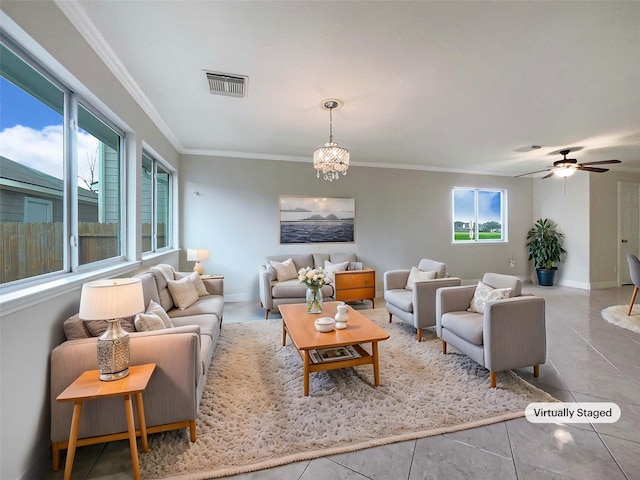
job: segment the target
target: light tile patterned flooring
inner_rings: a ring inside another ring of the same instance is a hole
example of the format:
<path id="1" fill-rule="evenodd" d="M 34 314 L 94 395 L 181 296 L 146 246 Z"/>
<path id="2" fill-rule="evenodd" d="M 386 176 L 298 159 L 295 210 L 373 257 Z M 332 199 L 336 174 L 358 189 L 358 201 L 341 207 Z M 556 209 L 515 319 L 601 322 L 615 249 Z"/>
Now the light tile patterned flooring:
<path id="1" fill-rule="evenodd" d="M 517 372 L 528 381 L 563 401 L 613 401 L 621 407 L 622 417 L 616 424 L 531 424 L 524 418 L 464 431 L 342 454 L 227 478 L 238 480 L 316 480 L 479 479 L 523 480 L 568 479 L 640 479 L 640 335 L 611 325 L 601 318 L 600 311 L 610 305 L 628 304 L 633 287 L 588 291 L 563 287 L 548 288 L 526 285 L 524 290 L 545 297 L 547 304 L 548 359 L 536 380 L 528 368 Z M 73 479 L 132 479 L 128 442 L 124 441 L 79 448 L 73 470 Z M 225 321 L 258 321 L 264 318 L 264 311 L 253 303 L 227 303 L 225 307 Z M 61 471 L 46 475 L 47 480 L 63 479 Z M 376 307 L 384 307 L 384 300 L 377 298 Z"/>

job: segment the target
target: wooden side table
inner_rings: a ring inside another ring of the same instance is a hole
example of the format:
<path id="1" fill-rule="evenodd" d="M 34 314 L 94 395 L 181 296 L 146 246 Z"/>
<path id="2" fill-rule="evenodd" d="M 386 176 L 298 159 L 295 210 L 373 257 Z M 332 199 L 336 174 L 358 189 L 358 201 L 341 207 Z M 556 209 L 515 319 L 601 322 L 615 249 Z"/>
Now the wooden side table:
<path id="1" fill-rule="evenodd" d="M 335 272 L 335 299 L 338 301 L 352 301 L 366 299 L 371 301 L 373 307 L 375 295 L 375 270 L 371 269 Z"/>
<path id="2" fill-rule="evenodd" d="M 146 388 L 156 366 L 155 364 L 146 364 L 129 367 L 129 376 L 115 381 L 100 381 L 98 370 L 87 371 L 82 374 L 57 397 L 57 401 L 74 401 L 69 442 L 64 474 L 64 480 L 70 480 L 74 460 L 83 402 L 92 399 L 97 399 L 115 396 L 123 396 L 128 429 L 131 457 L 135 479 L 139 480 L 140 476 L 136 438 L 136 434 L 131 396 L 135 395 L 143 452 L 149 451 L 147 436 L 142 394 Z M 54 451 L 54 455 L 59 455 L 59 452 Z"/>

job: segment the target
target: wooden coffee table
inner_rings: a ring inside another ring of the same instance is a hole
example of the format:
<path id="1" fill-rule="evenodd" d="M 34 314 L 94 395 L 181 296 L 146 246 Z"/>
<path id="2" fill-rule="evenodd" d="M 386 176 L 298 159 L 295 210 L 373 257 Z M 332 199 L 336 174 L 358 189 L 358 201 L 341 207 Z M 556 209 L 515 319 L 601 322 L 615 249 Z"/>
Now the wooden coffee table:
<path id="1" fill-rule="evenodd" d="M 334 317 L 337 312 L 337 305 L 341 302 L 325 302 L 321 314 L 307 314 L 306 309 L 306 304 L 287 304 L 278 306 L 283 320 L 282 344 L 286 346 L 286 337 L 288 333 L 303 361 L 304 369 L 304 395 L 309 396 L 309 376 L 311 372 L 315 372 L 364 365 L 373 365 L 375 386 L 379 386 L 378 342 L 389 338 L 389 333 L 349 306 L 347 328 L 343 330 L 335 330 L 326 333 L 318 332 L 314 326 L 314 321 L 321 317 Z M 321 363 L 312 363 L 310 352 L 314 350 L 351 345 L 362 357 Z M 371 343 L 371 354 L 362 348 L 360 344 Z"/>

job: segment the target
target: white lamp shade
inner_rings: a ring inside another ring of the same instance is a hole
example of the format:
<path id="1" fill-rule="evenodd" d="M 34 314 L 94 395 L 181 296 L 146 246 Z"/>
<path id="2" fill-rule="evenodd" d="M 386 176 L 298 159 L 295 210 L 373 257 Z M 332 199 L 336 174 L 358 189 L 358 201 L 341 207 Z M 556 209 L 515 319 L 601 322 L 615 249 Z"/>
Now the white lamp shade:
<path id="1" fill-rule="evenodd" d="M 145 309 L 142 285 L 140 278 L 122 278 L 118 279 L 102 280 L 89 282 L 83 285 L 79 311 L 79 316 L 84 320 L 103 320 L 116 319 L 131 316 L 144 311 Z"/>
<path id="2" fill-rule="evenodd" d="M 187 260 L 190 261 L 195 261 L 208 260 L 209 258 L 209 250 L 207 249 L 187 249 Z"/>

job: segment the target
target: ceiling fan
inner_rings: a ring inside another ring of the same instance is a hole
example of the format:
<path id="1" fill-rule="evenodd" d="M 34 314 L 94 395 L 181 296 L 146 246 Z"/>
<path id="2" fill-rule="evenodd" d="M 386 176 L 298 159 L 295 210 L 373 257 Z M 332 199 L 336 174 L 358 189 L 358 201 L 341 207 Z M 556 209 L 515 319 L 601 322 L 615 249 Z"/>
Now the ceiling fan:
<path id="1" fill-rule="evenodd" d="M 619 160 L 607 160 L 581 163 L 577 163 L 577 159 L 568 159 L 567 156 L 570 153 L 571 149 L 566 149 L 558 152 L 565 158 L 554 162 L 552 166 L 550 166 L 543 170 L 517 175 L 515 178 L 548 171 L 551 172 L 542 178 L 543 180 L 554 175 L 556 176 L 565 178 L 574 174 L 578 170 L 599 173 L 603 173 L 609 170 L 605 168 L 595 167 L 592 165 L 614 164 L 622 162 Z"/>

